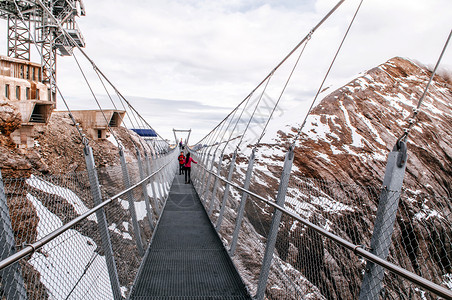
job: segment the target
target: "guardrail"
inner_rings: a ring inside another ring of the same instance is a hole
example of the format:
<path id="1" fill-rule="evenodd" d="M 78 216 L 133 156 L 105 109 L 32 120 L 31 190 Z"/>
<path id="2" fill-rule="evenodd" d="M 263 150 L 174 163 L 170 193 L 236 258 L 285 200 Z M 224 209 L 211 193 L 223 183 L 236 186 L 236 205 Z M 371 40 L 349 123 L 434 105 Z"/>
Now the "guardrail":
<path id="1" fill-rule="evenodd" d="M 316 259 L 323 260 L 321 256 L 330 255 L 326 249 L 332 249 L 338 246 L 328 246 L 331 242 L 346 249 L 357 258 L 351 260 L 356 264 L 355 269 L 365 268 L 362 258 L 381 267 L 395 275 L 385 277 L 397 276 L 425 290 L 446 299 L 452 299 L 452 294 L 451 290 L 382 258 L 368 251 L 363 244 L 356 244 L 326 229 L 330 224 L 317 225 L 295 212 L 294 201 L 279 206 L 277 201 L 269 200 L 242 186 L 243 182 L 249 187 L 248 173 L 245 182 L 242 176 L 233 183 L 229 172 L 223 170 L 224 175 L 229 174 L 228 179 L 221 175 L 221 164 L 216 164 L 214 168 L 202 165 L 195 172 L 195 186 L 205 206 L 210 218 L 223 240 L 243 277 L 250 277 L 250 273 L 256 272 L 256 265 L 253 271 L 244 267 L 246 260 L 251 260 L 248 256 L 253 256 L 253 264 L 260 265 L 259 280 L 249 280 L 248 288 L 256 293 L 256 299 L 263 299 L 265 291 L 268 298 L 278 297 L 291 298 L 289 291 L 294 294 L 293 299 L 311 293 L 323 294 L 326 298 L 343 297 L 358 298 L 359 290 L 359 283 L 364 272 L 348 278 L 356 283 L 343 283 L 348 287 L 332 286 L 333 280 L 328 283 L 320 283 L 321 277 L 328 279 L 328 275 L 313 274 L 327 272 L 326 267 L 314 272 L 313 264 L 323 265 L 323 261 L 307 261 Z M 243 253 L 251 246 L 247 245 L 238 255 L 236 252 L 238 234 L 243 234 L 242 242 L 253 239 L 257 240 L 264 244 L 276 242 L 279 230 L 279 234 L 276 252 L 270 248 L 262 256 L 263 246 L 257 247 L 253 250 L 257 254 Z M 270 264 L 266 265 L 265 260 L 273 260 L 274 277 L 278 275 L 285 279 L 270 279 L 271 283 L 267 283 Z M 297 238 L 313 244 L 300 246 L 297 251 L 289 249 L 298 243 Z M 305 255 L 296 262 L 296 268 L 289 263 L 291 255 Z M 254 207 L 254 214 L 248 207 L 248 217 L 254 219 L 250 221 L 243 218 L 245 211 L 245 205 Z M 348 211 L 350 205 L 337 202 L 338 210 Z M 361 299 L 377 299 L 382 295 L 360 295 Z M 235 195 L 224 198 L 224 193 L 229 193 L 229 187 L 236 191 Z M 281 214 L 280 220 L 285 220 L 273 225 L 277 211 Z M 296 283 L 297 278 L 305 277 L 309 280 L 302 280 L 306 287 L 301 287 L 300 282 Z M 251 233 L 259 222 L 262 227 L 259 233 Z M 245 195 L 251 197 L 253 204 L 244 204 Z M 284 287 L 285 291 L 278 291 L 281 287 L 281 280 L 292 287 Z M 389 197 L 396 197 L 397 193 L 386 190 Z M 337 289 L 336 297 L 330 294 L 332 290 Z M 389 284 L 385 281 L 388 288 L 387 295 L 391 293 Z M 304 192 L 298 185 L 291 192 L 299 188 L 300 193 Z M 283 247 L 280 243 L 288 243 L 287 248 Z M 329 259 L 328 264 L 333 264 L 335 260 Z M 216 178 L 210 183 L 206 178 Z M 300 253 L 303 246 L 307 253 Z M 302 270 L 307 267 L 311 266 L 312 270 Z M 331 286 L 328 288 L 320 288 L 321 285 Z M 342 268 L 342 273 L 351 271 Z M 223 183 L 221 189 L 217 180 Z M 270 207 L 274 209 L 273 213 L 268 211 Z M 292 224 L 290 230 L 287 230 L 288 224 Z M 428 294 L 421 292 L 425 299 Z M 230 166 L 235 158 L 230 158 Z M 305 264 L 298 264 L 305 259 Z M 228 218 L 223 216 L 229 212 Z M 264 204 L 267 208 L 256 203 Z M 263 274 L 267 272 L 267 279 Z M 261 214 L 265 217 L 256 217 Z M 295 230 L 291 229 L 298 224 Z M 273 222 L 269 226 L 271 218 Z M 248 225 L 242 224 L 248 221 Z M 350 269 L 354 266 L 346 266 Z M 305 256 L 308 252 L 310 257 Z M 341 272 L 335 268 L 336 272 Z M 248 236 L 253 234 L 257 236 Z"/>
<path id="2" fill-rule="evenodd" d="M 2 217 L 0 240 L 9 242 L 0 244 L 0 275 L 1 279 L 0 298 L 13 299 L 37 299 L 51 297 L 58 299 L 74 298 L 100 298 L 121 299 L 126 297 L 132 285 L 144 254 L 138 247 L 146 248 L 152 237 L 154 227 L 159 218 L 177 167 L 177 151 L 172 151 L 168 155 L 146 159 L 143 164 L 139 155 L 137 161 L 120 166 L 106 167 L 82 172 L 58 176 L 38 177 L 33 176 L 26 179 L 3 179 L 4 185 L 0 185 L 0 210 Z M 99 178 L 95 187 L 90 185 L 93 173 Z M 121 169 L 126 171 L 129 182 L 127 185 Z M 96 204 L 96 197 L 107 199 Z"/>

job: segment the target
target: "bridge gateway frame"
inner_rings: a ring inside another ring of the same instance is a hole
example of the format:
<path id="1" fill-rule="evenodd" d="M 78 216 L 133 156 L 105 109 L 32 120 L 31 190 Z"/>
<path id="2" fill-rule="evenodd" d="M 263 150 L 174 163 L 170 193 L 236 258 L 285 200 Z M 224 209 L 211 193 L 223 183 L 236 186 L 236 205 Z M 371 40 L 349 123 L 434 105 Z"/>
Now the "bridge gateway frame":
<path id="1" fill-rule="evenodd" d="M 176 148 L 179 143 L 176 133 L 177 132 L 188 132 L 188 135 L 186 139 L 184 144 L 187 145 L 188 145 L 189 139 L 190 139 L 191 131 L 193 130 L 189 129 L 174 129 L 173 127 L 173 132 L 175 140 L 175 142 Z"/>

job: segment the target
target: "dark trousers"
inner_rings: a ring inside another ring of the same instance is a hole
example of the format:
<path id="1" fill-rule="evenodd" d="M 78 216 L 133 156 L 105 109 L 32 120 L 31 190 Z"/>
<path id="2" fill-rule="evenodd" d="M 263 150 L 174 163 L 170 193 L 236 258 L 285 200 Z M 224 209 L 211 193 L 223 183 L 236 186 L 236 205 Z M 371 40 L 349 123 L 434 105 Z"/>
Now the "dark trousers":
<path id="1" fill-rule="evenodd" d="M 179 175 L 182 175 L 184 172 L 184 165 L 182 164 L 178 165 L 180 166 L 179 171 Z"/>
<path id="2" fill-rule="evenodd" d="M 188 183 L 190 182 L 191 168 L 192 167 L 186 167 L 185 170 L 185 182 Z"/>

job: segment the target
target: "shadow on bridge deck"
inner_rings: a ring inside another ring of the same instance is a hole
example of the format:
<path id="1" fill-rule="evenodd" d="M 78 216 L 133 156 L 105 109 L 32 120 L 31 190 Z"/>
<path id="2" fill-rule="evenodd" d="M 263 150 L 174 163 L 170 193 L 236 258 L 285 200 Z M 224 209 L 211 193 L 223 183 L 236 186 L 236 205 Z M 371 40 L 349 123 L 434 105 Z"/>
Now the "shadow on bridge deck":
<path id="1" fill-rule="evenodd" d="M 177 175 L 170 190 L 170 194 L 152 243 L 145 256 L 141 270 L 129 299 L 251 299 L 248 294 L 223 245 L 209 220 L 196 192 L 191 184 L 185 184 L 182 176 Z"/>

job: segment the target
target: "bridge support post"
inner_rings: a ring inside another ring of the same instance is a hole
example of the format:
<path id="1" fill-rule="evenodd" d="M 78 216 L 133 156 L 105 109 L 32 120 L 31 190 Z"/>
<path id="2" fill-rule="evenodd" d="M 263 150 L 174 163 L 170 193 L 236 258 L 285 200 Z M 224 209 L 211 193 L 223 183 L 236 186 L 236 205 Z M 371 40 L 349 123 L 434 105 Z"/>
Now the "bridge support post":
<path id="1" fill-rule="evenodd" d="M 245 208 L 248 195 L 246 192 L 243 192 L 242 195 L 237 215 L 235 227 L 231 244 L 229 251 L 230 256 L 234 256 L 237 244 L 239 234 L 244 215 Z M 244 190 L 248 190 L 250 185 L 251 177 L 253 170 L 255 158 L 255 149 L 254 147 L 250 156 L 244 185 Z"/>
<path id="2" fill-rule="evenodd" d="M 172 158 L 171 154 L 170 152 L 167 156 L 165 164 L 165 172 L 166 176 L 165 180 L 166 180 L 167 191 L 168 197 L 170 191 L 172 180 L 171 182 L 171 178 L 172 176 L 175 172 L 169 163 Z M 168 162 L 168 166 L 167 164 Z"/>
<path id="3" fill-rule="evenodd" d="M 226 183 L 225 190 L 223 196 L 222 202 L 219 215 L 216 226 L 216 231 L 219 232 L 221 228 L 222 220 L 223 220 L 224 212 L 229 193 L 230 185 L 229 183 Z M 227 179 L 230 182 L 232 178 L 233 173 L 235 166 L 237 155 L 237 149 L 233 154 L 231 161 Z"/>
<path id="4" fill-rule="evenodd" d="M 200 175 L 199 176 L 199 186 L 198 186 L 200 193 L 198 194 L 202 195 L 203 190 L 206 184 L 205 183 L 205 178 L 207 171 L 206 172 L 208 161 L 208 157 L 209 159 L 211 148 L 207 154 L 207 149 L 203 149 L 201 153 L 201 165 L 202 165 L 206 168 L 200 169 L 202 170 Z"/>
<path id="5" fill-rule="evenodd" d="M 164 168 L 161 173 L 162 177 L 162 182 L 165 194 L 165 197 L 167 197 L 169 188 L 168 183 L 168 179 L 169 175 L 168 168 Z M 164 165 L 167 163 L 168 157 L 166 153 L 164 157 L 163 156 L 162 166 L 166 166 Z"/>
<path id="6" fill-rule="evenodd" d="M 140 229 L 138 225 L 133 194 L 132 195 L 132 191 L 127 192 L 129 207 L 129 211 L 131 215 L 133 229 L 136 241 L 137 248 L 140 256 L 144 256 L 144 250 L 142 244 Z M 122 172 L 124 185 L 126 189 L 130 188 L 130 180 L 128 171 L 124 155 L 123 149 L 120 149 L 119 153 L 120 157 Z"/>
<path id="7" fill-rule="evenodd" d="M 107 267 L 110 279 L 110 282 L 114 299 L 117 300 L 122 299 L 119 280 L 116 265 L 113 254 L 112 246 L 108 229 L 108 225 L 105 214 L 104 207 L 96 211 L 96 215 L 98 222 L 98 227 L 106 260 Z M 90 146 L 86 145 L 84 151 L 85 158 L 92 196 L 95 207 L 101 203 L 102 203 L 102 198 L 98 180 L 97 172 L 95 166 L 92 149 Z"/>
<path id="8" fill-rule="evenodd" d="M 378 256 L 383 259 L 386 259 L 389 253 L 394 226 L 406 167 L 407 155 L 407 150 L 405 142 L 399 140 L 393 150 L 388 154 L 388 160 L 384 177 L 382 191 L 380 195 L 379 204 L 370 246 L 370 252 Z M 367 260 L 365 273 L 361 287 L 359 299 L 361 300 L 380 299 L 381 284 L 384 276 L 384 268 Z"/>
<path id="9" fill-rule="evenodd" d="M 157 195 L 155 185 L 155 176 L 153 176 L 150 180 L 151 187 L 153 196 L 154 205 L 157 215 L 160 215 L 160 209 Z M 149 176 L 151 174 L 153 173 L 151 164 L 150 159 L 146 152 L 145 153 L 145 158 Z"/>
<path id="10" fill-rule="evenodd" d="M 269 273 L 272 261 L 280 223 L 282 212 L 276 209 L 275 209 L 265 250 L 264 257 L 259 278 L 256 296 L 255 298 L 258 300 L 264 299 Z M 294 150 L 291 146 L 286 154 L 284 164 L 277 195 L 276 202 L 278 206 L 284 207 L 287 190 L 294 158 Z"/>
<path id="11" fill-rule="evenodd" d="M 0 260 L 5 259 L 15 253 L 16 253 L 16 249 L 13 230 L 5 193 L 1 172 L 0 170 Z M 16 263 L 0 271 L 2 289 L 5 293 L 7 300 L 23 300 L 27 299 L 27 295 L 22 275 L 20 269 L 19 263 Z"/>
<path id="12" fill-rule="evenodd" d="M 207 205 L 208 190 L 211 179 L 213 175 L 211 174 L 213 173 L 209 173 L 209 174 L 207 177 L 207 181 L 204 186 L 204 190 L 202 192 L 204 200 L 204 204 Z M 213 172 L 213 169 L 215 161 L 215 158 L 216 150 L 213 154 L 209 172 Z M 208 166 L 206 163 L 206 175 Z M 209 159 L 209 157 L 207 157 L 207 162 Z M 210 154 L 210 151 L 209 152 Z"/>
<path id="13" fill-rule="evenodd" d="M 163 194 L 162 185 L 163 184 L 161 181 L 161 173 L 159 172 L 155 175 L 155 179 L 154 183 L 156 183 L 159 194 L 162 198 L 162 205 L 165 197 L 166 197 L 164 193 Z M 155 161 L 156 167 L 156 172 L 160 167 L 161 165 L 160 160 L 161 162 L 161 158 L 158 154 L 157 157 Z"/>
<path id="14" fill-rule="evenodd" d="M 149 220 L 151 230 L 154 230 L 154 218 L 153 213 L 150 206 L 149 195 L 148 196 L 147 186 L 146 182 L 143 182 L 142 185 L 143 195 L 145 203 L 147 213 L 148 217 L 148 222 Z M 137 149 L 136 148 L 137 154 L 138 164 L 140 176 L 141 180 L 142 180 L 146 177 L 145 174 L 141 158 L 141 154 L 139 150 Z"/>
<path id="15" fill-rule="evenodd" d="M 217 191 L 218 181 L 219 181 L 218 177 L 215 177 L 215 179 L 210 202 L 209 207 L 209 211 L 208 213 L 209 217 L 211 216 L 214 208 L 215 199 L 216 189 Z M 223 151 L 220 155 L 220 158 L 218 162 L 217 172 L 217 176 L 220 176 L 221 174 L 221 170 L 222 162 L 224 157 L 224 153 Z"/>

